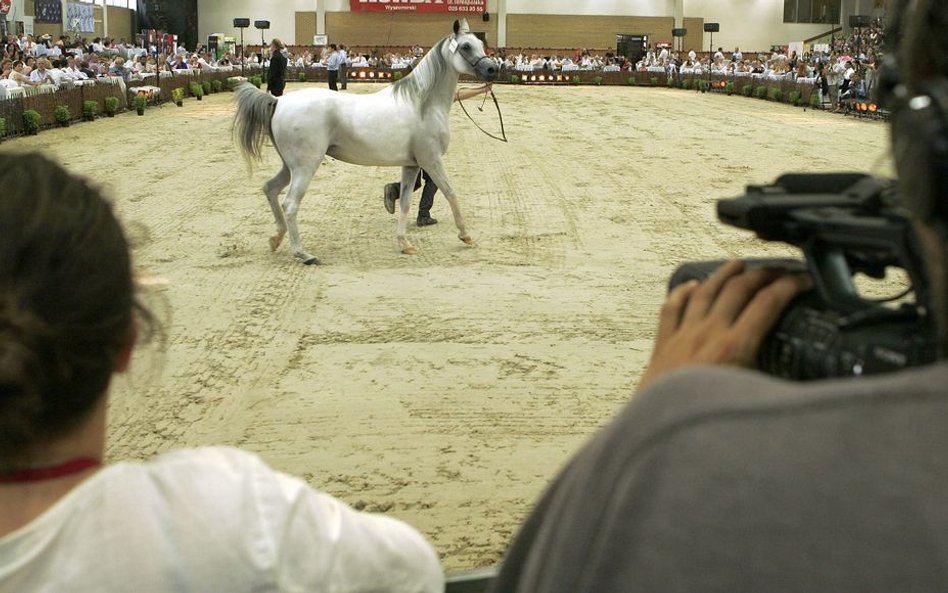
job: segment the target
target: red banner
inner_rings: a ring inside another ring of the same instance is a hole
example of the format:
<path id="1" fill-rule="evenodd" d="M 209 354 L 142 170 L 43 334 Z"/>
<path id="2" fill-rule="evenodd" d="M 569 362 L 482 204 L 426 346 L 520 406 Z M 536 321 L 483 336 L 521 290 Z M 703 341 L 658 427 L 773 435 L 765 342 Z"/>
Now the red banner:
<path id="1" fill-rule="evenodd" d="M 393 12 L 424 13 L 477 14 L 486 12 L 486 0 L 350 0 L 350 10 L 354 12 L 363 11 Z"/>

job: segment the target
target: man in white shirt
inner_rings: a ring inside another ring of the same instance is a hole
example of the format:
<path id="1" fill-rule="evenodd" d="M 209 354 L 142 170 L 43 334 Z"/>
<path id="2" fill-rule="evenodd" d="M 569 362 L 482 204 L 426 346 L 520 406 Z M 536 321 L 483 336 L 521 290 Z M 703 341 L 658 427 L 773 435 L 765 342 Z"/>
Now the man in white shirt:
<path id="1" fill-rule="evenodd" d="M 37 84 L 57 84 L 49 69 L 50 68 L 50 64 L 48 60 L 44 58 L 40 58 L 37 62 L 37 68 L 30 72 L 29 78 L 32 83 Z"/>
<path id="2" fill-rule="evenodd" d="M 688 54 L 688 60 L 693 63 L 696 62 L 697 56 L 696 52 L 692 49 L 691 49 Z"/>
<path id="3" fill-rule="evenodd" d="M 344 62 L 345 58 L 339 51 L 335 43 L 330 44 L 331 52 L 327 60 L 328 85 L 330 90 L 338 91 L 338 80 L 340 64 Z"/>
<path id="4" fill-rule="evenodd" d="M 665 66 L 667 65 L 669 57 L 669 51 L 667 47 L 662 47 L 657 58 L 658 65 Z"/>

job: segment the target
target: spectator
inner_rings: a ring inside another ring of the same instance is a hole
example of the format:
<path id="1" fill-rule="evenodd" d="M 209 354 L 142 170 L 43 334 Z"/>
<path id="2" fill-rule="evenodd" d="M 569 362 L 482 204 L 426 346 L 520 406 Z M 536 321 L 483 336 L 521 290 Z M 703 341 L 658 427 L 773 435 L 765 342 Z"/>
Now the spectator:
<path id="1" fill-rule="evenodd" d="M 444 583 L 437 557 L 423 536 L 405 524 L 385 516 L 360 513 L 292 477 L 273 470 L 249 452 L 223 447 L 179 450 L 145 463 L 127 462 L 103 466 L 110 381 L 128 368 L 138 333 L 146 331 L 148 315 L 136 301 L 128 243 L 107 202 L 89 185 L 38 154 L 0 155 L 0 217 L 5 229 L 0 235 L 0 321 L 0 529 L 0 584 L 12 591 L 154 591 L 386 591 L 410 593 L 441 593 Z"/>
<path id="2" fill-rule="evenodd" d="M 109 70 L 109 76 L 121 77 L 126 82 L 128 82 L 131 75 L 130 70 L 125 65 L 125 60 L 120 57 L 116 57 L 113 63 Z"/>
<path id="3" fill-rule="evenodd" d="M 56 82 L 49 70 L 50 64 L 46 58 L 40 58 L 37 62 L 37 66 L 35 70 L 31 71 L 29 77 L 30 81 L 35 85 L 46 84 L 56 84 Z"/>

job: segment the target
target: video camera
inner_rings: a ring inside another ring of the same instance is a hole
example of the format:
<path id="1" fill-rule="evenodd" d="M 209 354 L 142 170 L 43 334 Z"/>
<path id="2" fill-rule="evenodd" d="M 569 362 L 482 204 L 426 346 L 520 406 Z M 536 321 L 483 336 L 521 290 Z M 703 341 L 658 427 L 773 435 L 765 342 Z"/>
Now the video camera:
<path id="1" fill-rule="evenodd" d="M 770 375 L 796 380 L 804 380 L 883 373 L 934 362 L 938 355 L 939 343 L 935 326 L 929 312 L 930 297 L 929 285 L 911 221 L 895 205 L 895 183 L 856 173 L 789 174 L 779 177 L 773 185 L 748 186 L 745 196 L 718 201 L 718 217 L 725 224 L 754 231 L 762 240 L 784 242 L 802 248 L 806 261 L 767 259 L 747 260 L 749 267 L 772 267 L 810 273 L 815 287 L 792 302 L 761 346 L 757 367 Z M 898 267 L 906 271 L 911 286 L 903 293 L 886 300 L 871 300 L 860 296 L 853 280 L 857 273 L 883 280 L 888 267 Z M 724 262 L 688 262 L 676 270 L 670 281 L 670 288 L 692 279 L 702 280 Z M 914 302 L 903 302 L 914 293 Z"/>

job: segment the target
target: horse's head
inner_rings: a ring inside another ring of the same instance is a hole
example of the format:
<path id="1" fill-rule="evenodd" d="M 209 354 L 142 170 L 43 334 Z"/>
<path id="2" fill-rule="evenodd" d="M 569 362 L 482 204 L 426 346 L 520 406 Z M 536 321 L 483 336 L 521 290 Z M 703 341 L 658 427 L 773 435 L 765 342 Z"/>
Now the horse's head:
<path id="1" fill-rule="evenodd" d="M 487 81 L 493 81 L 498 76 L 498 65 L 486 55 L 483 42 L 472 33 L 466 20 L 454 21 L 453 34 L 445 48 L 448 53 L 446 57 L 453 65 L 457 71 L 476 76 Z"/>

